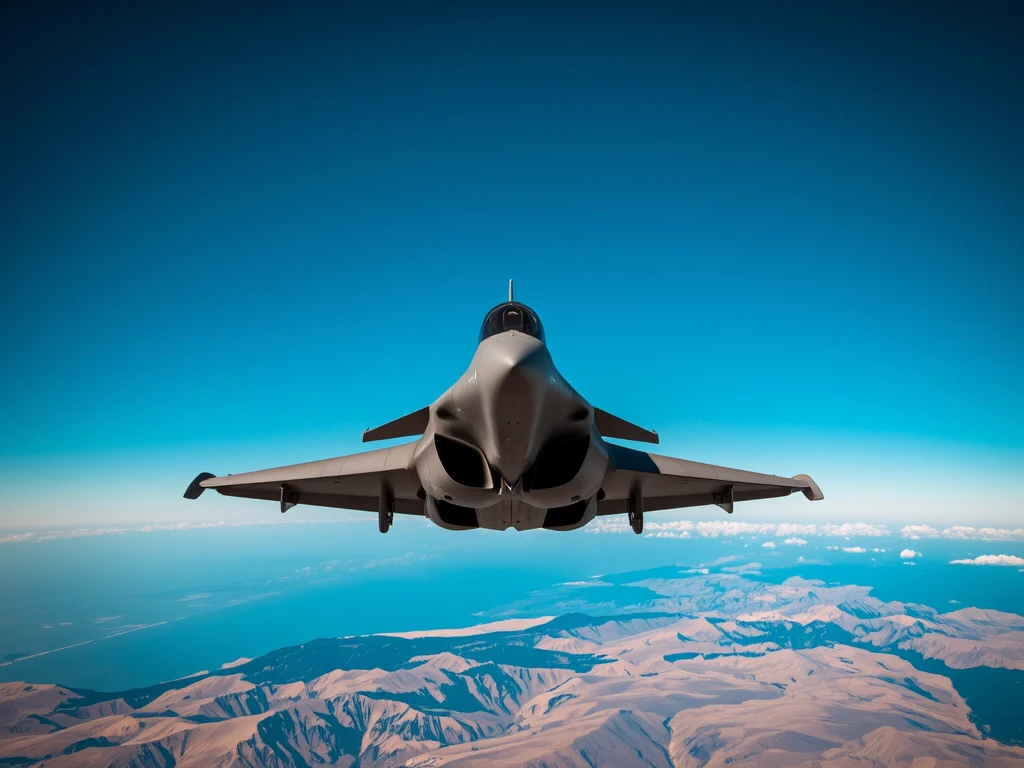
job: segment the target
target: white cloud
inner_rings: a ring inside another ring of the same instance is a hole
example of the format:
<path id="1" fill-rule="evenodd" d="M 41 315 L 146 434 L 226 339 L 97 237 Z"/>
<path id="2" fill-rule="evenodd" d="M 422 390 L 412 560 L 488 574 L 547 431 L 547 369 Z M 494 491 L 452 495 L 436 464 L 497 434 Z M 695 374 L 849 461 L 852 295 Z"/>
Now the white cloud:
<path id="1" fill-rule="evenodd" d="M 776 545 L 774 541 L 767 541 L 762 544 L 762 547 L 765 548 L 773 549 L 777 546 Z"/>
<path id="2" fill-rule="evenodd" d="M 33 533 L 11 533 L 9 534 L 0 535 L 0 543 L 8 543 L 31 540 Z"/>
<path id="3" fill-rule="evenodd" d="M 1024 558 L 1012 555 L 1000 554 L 1002 555 L 983 555 L 970 559 L 959 559 L 950 561 L 950 564 L 973 565 L 1006 566 L 1024 566 Z"/>
<path id="4" fill-rule="evenodd" d="M 181 522 L 162 524 L 150 524 L 141 526 L 137 530 L 146 533 L 157 531 L 173 531 L 202 529 L 222 527 L 226 525 L 225 521 L 211 521 L 193 522 L 181 521 Z"/>
<path id="5" fill-rule="evenodd" d="M 785 544 L 800 546 L 811 536 L 850 539 L 862 537 L 885 537 L 893 534 L 885 525 L 862 523 L 797 524 L 793 523 L 759 523 L 727 520 L 697 521 L 682 520 L 658 522 L 648 520 L 644 532 L 653 538 L 738 538 L 773 537 Z M 960 525 L 939 529 L 926 525 L 906 525 L 898 531 L 903 538 L 913 540 L 934 538 L 959 541 L 974 540 L 1024 542 L 1024 528 L 999 528 L 964 526 Z M 601 519 L 585 529 L 592 533 L 627 533 L 631 530 L 624 518 L 620 520 Z M 889 550 L 882 548 L 871 548 L 872 552 L 882 553 Z"/>
<path id="6" fill-rule="evenodd" d="M 646 521 L 645 530 L 654 538 L 685 538 L 698 537 L 702 538 L 772 536 L 783 538 L 791 538 L 801 536 L 820 536 L 844 538 L 868 536 L 879 537 L 890 535 L 890 530 L 884 526 L 862 523 L 825 524 L 759 523 L 732 521 L 699 521 L 678 520 L 674 521 Z M 631 531 L 624 518 L 615 520 L 603 519 L 592 524 L 585 529 L 591 533 L 625 533 Z"/>
<path id="7" fill-rule="evenodd" d="M 0 543 L 33 542 L 112 535 L 122 535 L 126 533 L 144 533 L 258 526 L 280 525 L 327 524 L 354 522 L 372 522 L 373 518 L 361 516 L 346 517 L 340 516 L 337 518 L 320 520 L 267 518 L 259 520 L 182 522 L 161 524 L 156 523 L 130 527 L 117 526 L 88 528 L 82 527 L 67 529 L 45 529 L 27 532 L 0 534 Z"/>
<path id="8" fill-rule="evenodd" d="M 613 534 L 626 532 L 629 528 L 625 521 L 603 519 L 595 522 L 587 526 L 584 530 L 589 533 L 594 534 Z"/>
<path id="9" fill-rule="evenodd" d="M 903 549 L 900 553 L 900 558 L 906 560 L 912 559 L 921 556 L 921 553 L 912 549 Z"/>
<path id="10" fill-rule="evenodd" d="M 813 524 L 800 524 L 782 523 L 775 526 L 774 534 L 780 537 L 785 537 L 797 535 L 815 535 L 817 531 L 817 526 Z"/>
<path id="11" fill-rule="evenodd" d="M 742 573 L 749 574 L 758 573 L 763 565 L 757 562 L 752 562 L 736 566 L 730 566 L 722 567 L 721 570 L 724 573 Z"/>
<path id="12" fill-rule="evenodd" d="M 0 536 L 0 543 L 5 543 L 39 541 L 44 541 L 107 535 L 119 535 L 125 533 L 127 529 L 119 527 L 103 528 L 88 528 L 81 527 L 73 529 L 64 529 L 56 530 L 48 529 Z"/>
<path id="13" fill-rule="evenodd" d="M 1019 541 L 1024 542 L 1024 528 L 1017 528 L 1013 529 L 984 527 L 978 528 L 971 526 L 953 526 L 940 530 L 927 525 L 908 525 L 901 528 L 901 537 L 917 540 L 923 538 L 941 538 L 949 540 Z"/>
<path id="14" fill-rule="evenodd" d="M 372 521 L 372 518 L 359 516 L 317 520 L 312 520 L 297 518 L 272 518 L 253 520 L 227 521 L 211 521 L 191 522 L 183 521 L 178 523 L 145 525 L 133 530 L 146 533 L 157 531 L 178 531 L 230 527 L 240 527 L 278 525 L 332 524 L 347 522 L 365 522 Z"/>
<path id="15" fill-rule="evenodd" d="M 824 531 L 822 535 L 831 536 L 837 536 L 847 538 L 855 536 L 865 536 L 880 537 L 890 535 L 890 531 L 885 526 L 879 525 L 873 525 L 865 523 L 845 523 L 841 525 L 827 525 L 823 527 Z"/>
<path id="16" fill-rule="evenodd" d="M 741 555 L 726 555 L 718 558 L 708 563 L 700 563 L 703 565 L 718 566 L 744 559 Z"/>
<path id="17" fill-rule="evenodd" d="M 403 555 L 375 560 L 371 560 L 365 563 L 361 568 L 368 569 L 380 567 L 401 566 L 411 565 L 416 558 L 413 552 L 408 552 Z M 308 566 L 304 571 L 308 572 Z"/>
<path id="18" fill-rule="evenodd" d="M 848 553 L 864 553 L 867 551 L 864 547 L 855 546 L 853 547 L 843 547 L 841 551 Z"/>
<path id="19" fill-rule="evenodd" d="M 901 530 L 901 537 L 916 540 L 922 538 L 930 538 L 938 536 L 939 532 L 930 526 L 926 525 L 906 525 Z"/>

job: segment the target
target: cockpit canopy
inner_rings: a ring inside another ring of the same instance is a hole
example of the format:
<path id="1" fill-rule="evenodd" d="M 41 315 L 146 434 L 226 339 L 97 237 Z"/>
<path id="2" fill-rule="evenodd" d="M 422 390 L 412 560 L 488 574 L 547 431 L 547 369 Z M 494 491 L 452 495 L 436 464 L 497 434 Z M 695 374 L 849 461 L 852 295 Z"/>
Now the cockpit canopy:
<path id="1" fill-rule="evenodd" d="M 486 316 L 481 329 L 479 341 L 482 341 L 492 336 L 508 331 L 517 331 L 531 336 L 543 342 L 545 341 L 544 331 L 539 318 L 532 309 L 518 302 L 508 302 L 499 305 L 492 309 Z"/>

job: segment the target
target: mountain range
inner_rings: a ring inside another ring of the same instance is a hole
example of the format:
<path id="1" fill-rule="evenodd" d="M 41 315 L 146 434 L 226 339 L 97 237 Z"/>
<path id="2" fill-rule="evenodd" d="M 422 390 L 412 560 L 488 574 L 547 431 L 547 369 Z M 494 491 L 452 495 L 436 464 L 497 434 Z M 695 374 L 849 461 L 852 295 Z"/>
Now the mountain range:
<path id="1" fill-rule="evenodd" d="M 606 609 L 549 616 L 505 616 L 503 621 L 455 630 L 319 639 L 181 679 L 129 691 L 101 692 L 47 684 L 0 684 L 0 766 L 246 766 L 525 766 L 719 766 L 746 760 L 762 766 L 966 765 L 1024 765 L 1024 727 L 1015 715 L 1024 687 L 1024 616 L 969 607 L 944 613 L 924 605 L 879 601 L 865 587 L 794 578 L 775 584 L 759 579 L 757 569 L 720 567 L 706 573 L 670 568 L 574 583 L 570 604 Z"/>

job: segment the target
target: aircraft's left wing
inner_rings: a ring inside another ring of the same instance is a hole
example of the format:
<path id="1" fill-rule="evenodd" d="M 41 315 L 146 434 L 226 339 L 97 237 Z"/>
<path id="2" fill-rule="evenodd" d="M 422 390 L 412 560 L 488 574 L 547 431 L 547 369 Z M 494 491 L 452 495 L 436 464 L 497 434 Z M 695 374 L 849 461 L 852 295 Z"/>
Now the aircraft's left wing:
<path id="1" fill-rule="evenodd" d="M 612 469 L 603 486 L 605 496 L 598 503 L 598 515 L 626 513 L 628 499 L 638 493 L 644 512 L 716 504 L 731 512 L 734 502 L 781 497 L 800 490 L 809 500 L 820 500 L 824 496 L 811 478 L 805 474 L 787 478 L 678 459 L 645 452 L 607 442 Z"/>
<path id="2" fill-rule="evenodd" d="M 354 510 L 378 511 L 382 492 L 384 488 L 394 497 L 396 513 L 423 515 L 423 501 L 419 498 L 420 482 L 411 467 L 417 441 L 398 446 L 329 459 L 240 474 L 218 477 L 208 473 L 199 474 L 185 492 L 185 498 L 196 499 L 206 488 L 212 488 L 224 495 L 280 502 L 283 512 L 295 503 Z"/>

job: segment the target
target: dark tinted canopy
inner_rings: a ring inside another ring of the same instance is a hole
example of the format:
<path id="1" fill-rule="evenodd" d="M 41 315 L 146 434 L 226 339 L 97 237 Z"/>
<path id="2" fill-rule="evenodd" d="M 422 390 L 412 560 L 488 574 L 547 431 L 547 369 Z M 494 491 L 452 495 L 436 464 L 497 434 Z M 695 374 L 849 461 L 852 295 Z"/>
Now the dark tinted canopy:
<path id="1" fill-rule="evenodd" d="M 485 318 L 480 333 L 480 341 L 500 333 L 508 331 L 518 331 L 534 337 L 541 341 L 545 341 L 544 331 L 539 318 L 535 312 L 523 304 L 516 302 L 507 302 L 492 309 Z"/>

